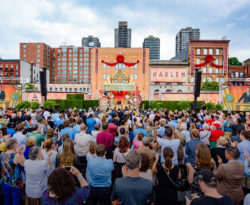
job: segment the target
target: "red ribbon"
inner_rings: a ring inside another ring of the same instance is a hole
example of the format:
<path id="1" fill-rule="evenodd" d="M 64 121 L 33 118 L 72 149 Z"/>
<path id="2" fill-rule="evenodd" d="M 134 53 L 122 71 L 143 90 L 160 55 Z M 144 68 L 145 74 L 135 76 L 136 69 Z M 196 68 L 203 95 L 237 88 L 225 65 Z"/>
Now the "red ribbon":
<path id="1" fill-rule="evenodd" d="M 123 63 L 125 65 L 130 67 L 135 65 L 140 62 L 139 61 L 138 59 L 137 62 L 133 63 L 124 62 L 124 56 L 123 55 L 119 55 L 116 57 L 116 61 L 118 62 L 110 63 L 106 62 L 103 60 L 100 62 L 104 63 L 109 66 L 114 66 L 118 64 L 119 63 Z"/>
<path id="2" fill-rule="evenodd" d="M 214 59 L 215 58 L 211 55 L 206 55 L 205 62 L 204 62 L 200 64 L 195 64 L 195 67 L 202 67 L 208 64 L 209 64 L 213 67 L 219 68 L 223 68 L 223 65 L 217 65 L 212 62 Z"/>

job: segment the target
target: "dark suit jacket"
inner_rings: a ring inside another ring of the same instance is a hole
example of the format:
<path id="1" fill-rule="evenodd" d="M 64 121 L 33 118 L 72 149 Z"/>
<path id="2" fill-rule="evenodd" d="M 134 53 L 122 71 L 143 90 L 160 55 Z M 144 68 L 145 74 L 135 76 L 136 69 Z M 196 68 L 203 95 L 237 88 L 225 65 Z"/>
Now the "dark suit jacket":
<path id="1" fill-rule="evenodd" d="M 5 92 L 4 91 L 0 91 L 0 100 L 5 100 Z"/>
<path id="2" fill-rule="evenodd" d="M 247 93 L 243 93 L 243 95 L 241 97 L 238 101 L 239 102 L 243 99 L 244 99 L 243 102 L 244 103 L 250 103 L 250 95 L 247 95 Z"/>

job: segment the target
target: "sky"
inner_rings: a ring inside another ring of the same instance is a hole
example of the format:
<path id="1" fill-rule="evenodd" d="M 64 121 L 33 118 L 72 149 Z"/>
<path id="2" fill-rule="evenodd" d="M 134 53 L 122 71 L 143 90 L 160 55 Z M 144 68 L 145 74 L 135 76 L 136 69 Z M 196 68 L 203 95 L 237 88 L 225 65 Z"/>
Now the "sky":
<path id="1" fill-rule="evenodd" d="M 241 62 L 250 57 L 250 0 L 166 0 L 0 0 L 0 57 L 6 59 L 19 58 L 19 42 L 42 42 L 46 43 L 52 47 L 57 47 L 63 44 L 81 46 L 81 38 L 90 35 L 95 36 L 99 38 L 102 47 L 114 47 L 114 30 L 118 25 L 118 21 L 128 21 L 128 25 L 132 30 L 132 47 L 141 47 L 145 37 L 152 35 L 160 38 L 161 60 L 169 59 L 175 55 L 175 37 L 181 28 L 191 27 L 200 29 L 201 39 L 220 39 L 225 36 L 230 40 L 229 49 L 229 57 L 236 56 Z"/>

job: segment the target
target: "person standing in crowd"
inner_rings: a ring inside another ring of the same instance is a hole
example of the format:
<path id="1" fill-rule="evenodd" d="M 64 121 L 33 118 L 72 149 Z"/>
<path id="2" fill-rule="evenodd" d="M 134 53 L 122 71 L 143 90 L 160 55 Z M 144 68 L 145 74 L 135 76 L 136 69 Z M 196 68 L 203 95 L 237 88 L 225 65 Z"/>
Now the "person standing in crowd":
<path id="1" fill-rule="evenodd" d="M 115 120 L 114 117 L 108 125 L 108 132 L 112 134 L 113 138 L 115 138 L 117 133 L 118 127 L 115 123 Z"/>
<path id="2" fill-rule="evenodd" d="M 210 149 L 214 148 L 214 146 L 215 148 L 217 144 L 217 140 L 222 136 L 224 136 L 223 131 L 221 129 L 220 124 L 216 123 L 215 125 L 214 123 L 211 127 L 211 136 L 209 140 L 210 140 Z"/>
<path id="3" fill-rule="evenodd" d="M 232 115 L 227 115 L 226 122 L 225 120 L 224 127 L 224 136 L 229 137 L 231 140 L 232 136 L 232 130 L 233 122 L 231 116 Z"/>
<path id="4" fill-rule="evenodd" d="M 203 131 L 200 132 L 200 140 L 205 144 L 209 146 L 209 141 L 211 134 L 209 130 L 209 128 L 208 124 L 204 124 L 202 128 L 203 128 Z"/>
<path id="5" fill-rule="evenodd" d="M 200 132 L 196 129 L 192 129 L 191 134 L 192 139 L 188 142 L 187 141 L 185 152 L 187 156 L 187 163 L 191 163 L 191 164 L 195 162 L 196 150 L 196 146 L 201 143 L 203 143 L 200 139 Z"/>
<path id="6" fill-rule="evenodd" d="M 41 204 L 41 200 L 43 192 L 47 189 L 47 180 L 52 166 L 50 160 L 50 159 L 52 152 L 48 155 L 47 160 L 43 160 L 43 155 L 39 147 L 35 146 L 30 149 L 29 154 L 29 159 L 24 162 L 24 169 L 26 176 L 25 186 L 26 200 L 26 204 L 30 205 L 35 204 Z"/>
<path id="7" fill-rule="evenodd" d="M 157 135 L 156 128 L 158 124 L 158 122 L 156 122 L 155 129 L 155 136 L 156 136 L 155 140 L 161 147 L 161 163 L 164 163 L 165 159 L 163 153 L 163 151 L 165 147 L 169 147 L 173 150 L 174 154 L 174 157 L 172 158 L 172 162 L 174 165 L 178 165 L 177 151 L 180 144 L 180 140 L 178 139 L 172 139 L 173 134 L 172 129 L 171 127 L 166 127 L 165 132 L 165 139 L 159 138 Z"/>
<path id="8" fill-rule="evenodd" d="M 147 201 L 151 199 L 153 192 L 153 186 L 151 181 L 143 178 L 139 177 L 140 157 L 140 156 L 136 151 L 132 150 L 128 155 L 126 158 L 126 162 L 122 169 L 123 174 L 124 178 L 118 178 L 115 182 L 114 187 L 113 185 L 112 197 L 111 197 L 113 205 L 117 204 L 117 202 L 121 205 L 130 205 L 134 204 L 139 205 L 143 205 L 147 204 Z"/>
<path id="9" fill-rule="evenodd" d="M 94 141 L 90 134 L 87 134 L 86 131 L 87 130 L 86 125 L 82 124 L 80 128 L 80 133 L 75 135 L 75 142 L 77 147 L 78 153 L 77 153 L 81 168 L 80 171 L 82 171 L 83 175 L 85 175 L 87 164 L 86 156 L 88 152 L 90 143 Z"/>
<path id="10" fill-rule="evenodd" d="M 74 140 L 74 133 L 73 129 L 69 127 L 70 123 L 69 120 L 65 120 L 63 123 L 63 127 L 65 127 L 60 131 L 60 135 L 61 137 L 64 133 L 68 133 L 71 140 Z"/>
<path id="11" fill-rule="evenodd" d="M 186 199 L 186 205 L 232 205 L 234 204 L 230 197 L 226 195 L 222 195 L 218 193 L 217 189 L 217 185 L 216 178 L 212 171 L 204 169 L 197 173 L 197 174 L 199 181 L 199 185 L 204 195 L 202 197 L 198 197 L 198 199 L 195 195 L 194 197 L 191 201 L 187 196 Z"/>
<path id="12" fill-rule="evenodd" d="M 111 190 L 111 174 L 114 168 L 114 165 L 112 160 L 110 159 L 106 159 L 105 156 L 106 149 L 104 145 L 103 144 L 99 144 L 96 149 L 96 157 L 94 158 L 88 158 L 87 165 L 88 174 L 89 176 L 90 194 L 87 200 L 87 205 L 97 204 L 98 202 L 102 205 L 110 205 L 111 201 L 110 202 Z"/>
<path id="13" fill-rule="evenodd" d="M 176 184 L 177 178 L 180 178 L 179 166 L 172 164 L 172 160 L 174 156 L 174 153 L 172 149 L 168 147 L 164 147 L 163 154 L 165 161 L 163 164 L 158 164 L 153 167 L 153 172 L 155 172 L 158 183 L 156 187 L 156 205 L 166 204 L 166 202 L 171 203 L 169 204 L 173 205 L 177 204 L 177 186 Z"/>
<path id="14" fill-rule="evenodd" d="M 142 139 L 143 147 L 137 150 L 138 153 L 140 154 L 144 153 L 148 155 L 149 159 L 149 168 L 152 169 L 153 164 L 155 160 L 156 155 L 156 151 L 152 149 L 150 149 L 150 147 L 151 139 L 149 137 L 145 137 Z"/>
<path id="15" fill-rule="evenodd" d="M 131 150 L 130 148 L 128 139 L 124 136 L 122 137 L 121 137 L 119 141 L 118 146 L 114 151 L 113 161 L 114 163 L 114 179 L 122 177 L 122 167 L 125 163 L 125 159 L 127 155 L 128 155 Z M 124 131 L 126 130 L 123 127 Z"/>
<path id="16" fill-rule="evenodd" d="M 228 139 L 225 137 L 220 137 L 217 141 L 217 146 L 212 149 L 211 152 L 211 156 L 213 160 L 214 160 L 217 167 L 219 166 L 218 157 L 220 157 L 221 158 L 223 163 L 227 163 L 227 159 L 225 157 L 225 152 L 226 148 L 228 145 Z"/>
<path id="17" fill-rule="evenodd" d="M 48 129 L 46 125 L 45 126 L 46 121 L 41 117 L 40 116 L 37 120 L 38 125 L 39 129 L 43 131 L 43 135 L 44 133 L 46 135 L 48 131 Z"/>
<path id="18" fill-rule="evenodd" d="M 33 132 L 28 133 L 28 138 L 31 137 L 35 137 L 36 139 L 36 146 L 40 147 L 41 146 L 41 142 L 45 140 L 46 136 L 40 132 L 40 130 L 37 124 L 36 123 L 33 127 Z"/>
<path id="19" fill-rule="evenodd" d="M 67 204 L 82 205 L 83 201 L 87 201 L 86 200 L 89 194 L 89 188 L 88 184 L 81 174 L 77 168 L 73 167 L 69 167 L 71 171 L 68 171 L 64 168 L 56 168 L 51 174 L 48 179 L 48 189 L 43 193 L 42 200 L 42 205 L 61 204 Z M 77 187 L 76 184 L 75 180 L 73 176 L 75 176 L 78 180 L 80 184 L 80 188 Z"/>
<path id="20" fill-rule="evenodd" d="M 238 135 L 237 134 L 237 130 L 240 134 L 241 130 L 244 130 L 245 129 L 243 123 L 242 119 L 240 118 L 236 118 L 234 124 L 232 126 L 232 136 Z"/>
<path id="21" fill-rule="evenodd" d="M 92 114 L 90 114 L 89 117 L 86 122 L 87 128 L 88 128 L 86 133 L 88 134 L 92 133 L 90 132 L 95 129 L 94 127 L 96 123 L 95 119 L 94 119 Z"/>
<path id="22" fill-rule="evenodd" d="M 23 178 L 21 166 L 22 168 L 24 165 L 25 159 L 22 153 L 19 145 L 16 139 L 15 138 L 11 138 L 7 140 L 6 141 L 6 146 L 7 150 L 6 152 L 2 152 L 0 156 L 0 162 L 1 178 L 0 180 L 2 191 L 4 198 L 4 205 L 11 205 L 9 204 L 19 205 L 23 186 Z"/>
<path id="23" fill-rule="evenodd" d="M 107 159 L 112 159 L 113 155 L 112 153 L 113 141 L 114 140 L 112 134 L 108 132 L 108 123 L 106 122 L 102 125 L 103 131 L 97 134 L 97 141 L 96 139 L 97 144 L 103 144 L 106 148 L 106 155 Z"/>
<path id="24" fill-rule="evenodd" d="M 50 159 L 51 166 L 51 170 L 52 172 L 55 168 L 56 162 L 56 157 L 58 153 L 53 149 L 54 143 L 52 139 L 46 139 L 43 144 L 42 154 L 44 159 L 47 160 L 48 160 L 49 157 Z M 55 150 L 57 148 L 56 146 Z"/>
<path id="25" fill-rule="evenodd" d="M 222 195 L 228 195 L 233 201 L 235 205 L 238 205 L 244 198 L 244 194 L 242 188 L 242 181 L 244 177 L 244 165 L 238 162 L 237 159 L 239 158 L 240 154 L 239 150 L 235 147 L 228 147 L 225 152 L 226 159 L 229 161 L 227 164 L 222 164 L 222 160 L 219 160 L 219 167 L 214 171 L 215 175 L 218 182 L 217 188 L 218 192 Z"/>
<path id="26" fill-rule="evenodd" d="M 27 138 L 28 137 L 23 134 L 24 128 L 25 127 L 21 124 L 18 124 L 16 130 L 17 128 L 17 134 L 16 132 L 13 136 L 13 138 L 15 138 L 20 146 L 20 147 L 24 148 L 26 143 Z"/>
<path id="27" fill-rule="evenodd" d="M 188 181 L 190 185 L 189 189 L 190 193 L 195 194 L 199 196 L 201 196 L 203 195 L 199 185 L 199 182 L 197 173 L 203 169 L 208 169 L 209 171 L 212 167 L 210 149 L 204 144 L 201 143 L 196 146 L 196 156 L 195 161 L 193 164 L 189 163 L 186 163 L 186 166 L 188 170 Z"/>
<path id="28" fill-rule="evenodd" d="M 241 142 L 237 145 L 238 150 L 240 151 L 240 155 L 238 159 L 239 162 L 243 164 L 244 164 L 245 159 L 244 154 L 245 152 L 249 154 L 247 155 L 250 155 L 250 131 L 242 130 L 240 134 L 240 138 Z"/>
<path id="29" fill-rule="evenodd" d="M 25 149 L 24 154 L 25 159 L 29 159 L 29 151 L 32 147 L 36 146 L 36 138 L 35 137 L 31 137 L 26 140 L 26 145 Z"/>

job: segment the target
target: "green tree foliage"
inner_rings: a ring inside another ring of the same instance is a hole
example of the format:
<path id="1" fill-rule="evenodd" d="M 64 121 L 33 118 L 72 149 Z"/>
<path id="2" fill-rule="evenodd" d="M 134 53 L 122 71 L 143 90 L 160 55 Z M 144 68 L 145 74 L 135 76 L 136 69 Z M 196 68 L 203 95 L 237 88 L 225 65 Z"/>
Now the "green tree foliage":
<path id="1" fill-rule="evenodd" d="M 238 58 L 234 57 L 230 57 L 228 60 L 229 65 L 240 65 L 238 66 L 242 65 L 242 62 L 239 61 Z"/>
<path id="2" fill-rule="evenodd" d="M 219 89 L 219 83 L 217 82 L 211 82 L 207 81 L 203 83 L 202 82 L 201 90 L 208 91 L 218 91 Z"/>
<path id="3" fill-rule="evenodd" d="M 35 90 L 36 89 L 34 85 L 35 84 L 27 83 L 26 82 L 25 89 L 28 90 Z"/>

